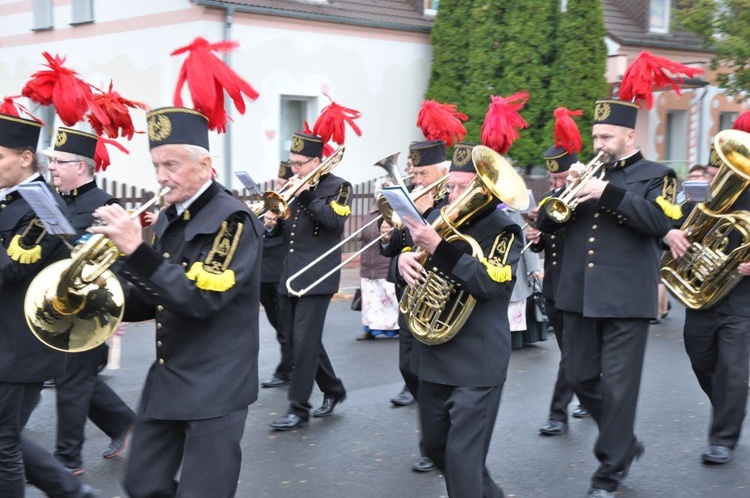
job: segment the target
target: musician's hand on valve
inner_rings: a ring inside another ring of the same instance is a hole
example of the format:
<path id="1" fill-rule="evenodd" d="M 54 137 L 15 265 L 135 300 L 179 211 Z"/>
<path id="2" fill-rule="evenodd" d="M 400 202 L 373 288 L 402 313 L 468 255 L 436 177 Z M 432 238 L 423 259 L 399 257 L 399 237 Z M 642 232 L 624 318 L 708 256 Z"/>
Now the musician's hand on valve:
<path id="1" fill-rule="evenodd" d="M 738 271 L 741 275 L 746 276 L 750 276 L 750 262 L 744 262 L 746 263 L 741 263 L 738 267 Z"/>
<path id="2" fill-rule="evenodd" d="M 399 272 L 408 285 L 411 286 L 415 285 L 418 281 L 423 269 L 420 261 L 424 254 L 423 250 L 418 252 L 407 252 L 403 253 L 398 256 L 398 268 Z"/>
<path id="3" fill-rule="evenodd" d="M 577 198 L 579 203 L 592 199 L 599 199 L 603 192 L 609 182 L 596 178 L 591 178 L 583 184 L 575 197 Z"/>
<path id="4" fill-rule="evenodd" d="M 122 253 L 129 256 L 138 248 L 143 241 L 141 227 L 136 219 L 130 217 L 123 207 L 116 204 L 101 206 L 94 211 L 93 216 L 103 221 L 106 225 L 96 225 L 91 227 L 90 231 L 93 233 L 99 233 L 103 234 L 111 240 L 119 250 Z"/>
<path id="5" fill-rule="evenodd" d="M 673 258 L 681 258 L 688 250 L 691 244 L 684 231 L 677 229 L 672 229 L 664 236 L 663 240 L 670 248 Z"/>

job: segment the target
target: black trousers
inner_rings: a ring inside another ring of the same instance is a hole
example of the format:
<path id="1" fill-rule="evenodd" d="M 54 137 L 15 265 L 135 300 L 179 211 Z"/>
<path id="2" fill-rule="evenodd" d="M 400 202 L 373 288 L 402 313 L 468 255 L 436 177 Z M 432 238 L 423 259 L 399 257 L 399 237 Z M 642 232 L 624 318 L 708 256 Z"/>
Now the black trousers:
<path id="1" fill-rule="evenodd" d="M 568 408 L 573 396 L 573 389 L 566 377 L 566 355 L 564 349 L 564 343 L 565 339 L 563 323 L 563 312 L 555 308 L 553 300 L 545 299 L 545 306 L 550 323 L 554 331 L 557 343 L 561 353 L 556 381 L 554 387 L 550 408 L 549 420 L 559 421 L 567 423 L 568 419 Z"/>
<path id="2" fill-rule="evenodd" d="M 263 282 L 260 288 L 260 302 L 264 308 L 267 319 L 276 332 L 276 337 L 280 346 L 281 358 L 274 375 L 279 379 L 289 380 L 292 369 L 292 352 L 290 347 L 288 347 L 289 341 L 285 330 L 281 325 L 279 318 L 280 312 L 280 299 L 278 291 L 279 282 L 271 283 Z"/>
<path id="3" fill-rule="evenodd" d="M 600 465 L 592 478 L 592 486 L 614 492 L 619 484 L 620 473 L 635 447 L 634 423 L 649 324 L 649 320 L 641 318 L 588 318 L 576 313 L 565 311 L 563 329 L 576 332 L 565 335 L 567 377 L 580 401 L 589 411 L 599 427 L 599 433 L 594 450 Z"/>
<path id="4" fill-rule="evenodd" d="M 18 384 L 0 382 L 0 498 L 16 498 L 24 496 L 26 480 L 53 498 L 65 498 L 75 496 L 82 486 L 51 454 L 25 438 L 21 434 L 33 410 L 39 402 L 42 383 Z"/>
<path id="5" fill-rule="evenodd" d="M 129 497 L 134 498 L 176 497 L 185 498 L 230 498 L 235 496 L 241 467 L 242 452 L 240 444 L 244 430 L 248 409 L 244 408 L 220 417 L 201 420 L 157 420 L 139 416 L 134 432 L 123 485 Z M 174 478 L 182 465 L 179 482 Z"/>
<path id="6" fill-rule="evenodd" d="M 135 422 L 136 415 L 107 384 L 99 378 L 98 371 L 104 356 L 109 352 L 106 344 L 92 350 L 68 355 L 65 372 L 55 379 L 57 411 L 57 435 L 55 455 L 68 468 L 80 468 L 83 464 L 81 455 L 84 439 L 84 430 L 87 417 L 103 432 L 111 438 L 122 437 Z"/>
<path id="7" fill-rule="evenodd" d="M 332 295 L 317 295 L 298 297 L 280 295 L 281 326 L 286 330 L 291 340 L 287 347 L 291 347 L 294 367 L 291 374 L 291 381 L 288 393 L 290 404 L 288 412 L 296 415 L 304 420 L 308 419 L 311 407 L 309 400 L 315 382 L 324 394 L 341 398 L 347 394 L 342 382 L 336 375 L 322 342 L 322 337 L 326 314 Z"/>
<path id="8" fill-rule="evenodd" d="M 710 399 L 712 407 L 712 413 L 708 437 L 709 444 L 734 448 L 739 438 L 746 413 L 748 393 L 748 364 L 750 345 L 750 317 L 724 315 L 711 310 L 691 310 L 687 309 L 684 327 L 685 347 L 700 386 Z"/>
<path id="9" fill-rule="evenodd" d="M 444 474 L 449 498 L 499 498 L 504 496 L 502 489 L 494 482 L 486 466 L 486 459 L 499 407 L 503 386 L 485 387 L 459 387 L 420 381 L 419 399 L 425 451 L 427 455 Z"/>

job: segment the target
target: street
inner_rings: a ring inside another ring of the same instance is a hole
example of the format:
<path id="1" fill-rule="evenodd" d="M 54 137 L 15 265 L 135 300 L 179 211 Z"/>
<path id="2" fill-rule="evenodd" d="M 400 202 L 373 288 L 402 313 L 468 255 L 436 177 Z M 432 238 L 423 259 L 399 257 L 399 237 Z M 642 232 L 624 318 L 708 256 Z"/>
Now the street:
<path id="1" fill-rule="evenodd" d="M 360 313 L 350 310 L 347 301 L 336 301 L 329 307 L 324 342 L 334 367 L 348 389 L 348 396 L 331 417 L 311 420 L 307 427 L 291 432 L 273 432 L 267 424 L 286 410 L 286 388 L 261 389 L 258 401 L 250 407 L 243 442 L 243 464 L 237 496 L 259 498 L 389 497 L 432 498 L 447 496 L 440 473 L 417 474 L 410 467 L 418 457 L 416 407 L 394 408 L 388 400 L 400 391 L 403 383 L 397 368 L 398 339 L 353 340 L 361 332 Z M 617 497 L 750 497 L 750 451 L 745 420 L 745 437 L 736 448 L 735 459 L 725 466 L 706 466 L 700 462 L 700 454 L 705 448 L 710 405 L 691 371 L 682 340 L 683 308 L 674 304 L 671 314 L 659 324 L 651 326 L 635 431 L 647 447 L 644 457 L 633 464 L 629 478 L 620 489 Z M 591 451 L 597 430 L 592 419 L 570 419 L 569 433 L 552 437 L 539 435 L 538 428 L 545 422 L 559 357 L 556 343 L 551 333 L 549 339 L 513 352 L 487 464 L 492 475 L 509 497 L 535 498 L 584 497 L 597 462 Z M 103 371 L 104 379 L 134 408 L 148 367 L 154 358 L 153 323 L 129 324 L 122 340 L 121 369 Z M 110 440 L 89 422 L 84 450 L 85 473 L 80 479 L 98 489 L 104 498 L 125 496 L 120 484 L 125 458 L 105 460 L 100 456 Z M 50 450 L 54 449 L 55 419 L 54 390 L 47 389 L 27 428 L 27 435 Z M 260 381 L 270 378 L 279 356 L 274 333 L 261 311 Z M 316 408 L 323 397 L 315 388 L 311 402 Z M 26 495 L 32 498 L 43 496 L 39 491 L 28 486 Z"/>

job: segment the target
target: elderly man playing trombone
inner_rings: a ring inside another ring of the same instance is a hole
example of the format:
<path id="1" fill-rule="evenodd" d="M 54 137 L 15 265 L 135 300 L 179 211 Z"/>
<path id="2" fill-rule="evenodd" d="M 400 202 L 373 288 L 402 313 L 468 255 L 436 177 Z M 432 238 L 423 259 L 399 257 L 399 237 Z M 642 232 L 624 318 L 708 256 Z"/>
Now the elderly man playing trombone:
<path id="1" fill-rule="evenodd" d="M 270 423 L 271 428 L 280 431 L 294 430 L 308 423 L 312 406 L 308 402 L 315 382 L 324 394 L 322 405 L 311 413 L 313 417 L 326 417 L 332 414 L 337 404 L 345 399 L 346 391 L 342 382 L 336 375 L 322 342 L 322 337 L 326 313 L 333 295 L 339 288 L 340 270 L 334 272 L 302 295 L 295 295 L 295 291 L 307 287 L 341 263 L 341 249 L 333 251 L 310 269 L 293 280 L 289 279 L 311 262 L 339 243 L 347 219 L 351 211 L 351 185 L 343 179 L 329 173 L 322 174 L 313 188 L 310 183 L 298 183 L 321 168 L 324 144 L 321 137 L 306 133 L 294 133 L 288 162 L 297 178 L 292 177 L 294 196 L 288 219 L 282 220 L 270 212 L 266 219 L 267 236 L 283 236 L 285 256 L 279 287 L 280 322 L 288 341 L 286 347 L 291 349 L 293 369 L 291 373 L 288 397 L 289 406 L 286 414 Z"/>

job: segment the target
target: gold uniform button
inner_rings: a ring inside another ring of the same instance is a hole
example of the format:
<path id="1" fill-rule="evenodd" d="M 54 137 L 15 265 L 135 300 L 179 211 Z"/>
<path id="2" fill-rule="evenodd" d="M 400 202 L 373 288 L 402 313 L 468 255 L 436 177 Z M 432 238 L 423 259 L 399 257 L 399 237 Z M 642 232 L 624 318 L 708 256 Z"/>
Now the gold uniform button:
<path id="1" fill-rule="evenodd" d="M 295 234 L 295 232 L 291 232 L 290 235 L 290 236 L 294 236 Z"/>
<path id="2" fill-rule="evenodd" d="M 168 257 L 169 259 L 170 255 L 168 252 L 164 252 L 163 254 L 163 258 L 167 259 Z"/>
<path id="3" fill-rule="evenodd" d="M 598 229 L 598 225 L 594 224 L 593 226 L 592 224 L 592 229 L 594 230 Z"/>
<path id="4" fill-rule="evenodd" d="M 587 240 L 591 243 L 595 242 L 595 238 L 593 237 L 591 237 Z"/>
<path id="5" fill-rule="evenodd" d="M 595 254 L 594 250 L 589 250 L 588 253 L 589 255 L 593 255 Z"/>
<path id="6" fill-rule="evenodd" d="M 599 217 L 599 213 L 595 213 L 594 216 L 594 218 L 598 218 Z"/>
<path id="7" fill-rule="evenodd" d="M 162 323 L 157 322 L 156 325 L 157 330 L 161 330 L 162 328 Z"/>
<path id="8" fill-rule="evenodd" d="M 187 266 L 187 262 L 183 262 L 182 265 L 182 267 L 186 268 Z"/>
<path id="9" fill-rule="evenodd" d="M 163 344 L 162 341 L 157 341 L 157 347 L 162 347 Z"/>
<path id="10" fill-rule="evenodd" d="M 158 305 L 157 307 L 157 311 L 161 312 L 164 311 L 164 307 L 162 305 Z"/>
<path id="11" fill-rule="evenodd" d="M 594 263 L 588 263 L 588 267 L 591 268 L 595 267 L 594 266 Z"/>
<path id="12" fill-rule="evenodd" d="M 557 264 L 557 261 L 553 261 L 552 264 L 554 266 L 558 265 Z"/>
<path id="13" fill-rule="evenodd" d="M 556 255 L 558 254 L 553 252 L 552 255 L 554 257 L 558 256 Z"/>
<path id="14" fill-rule="evenodd" d="M 291 253 L 295 252 L 294 251 L 294 249 L 292 248 L 288 251 Z"/>
<path id="15" fill-rule="evenodd" d="M 552 235 L 550 236 L 552 240 L 553 240 L 557 237 L 554 235 Z"/>
<path id="16" fill-rule="evenodd" d="M 159 364 L 162 365 L 164 365 L 165 362 L 164 359 L 160 358 L 159 360 Z"/>

